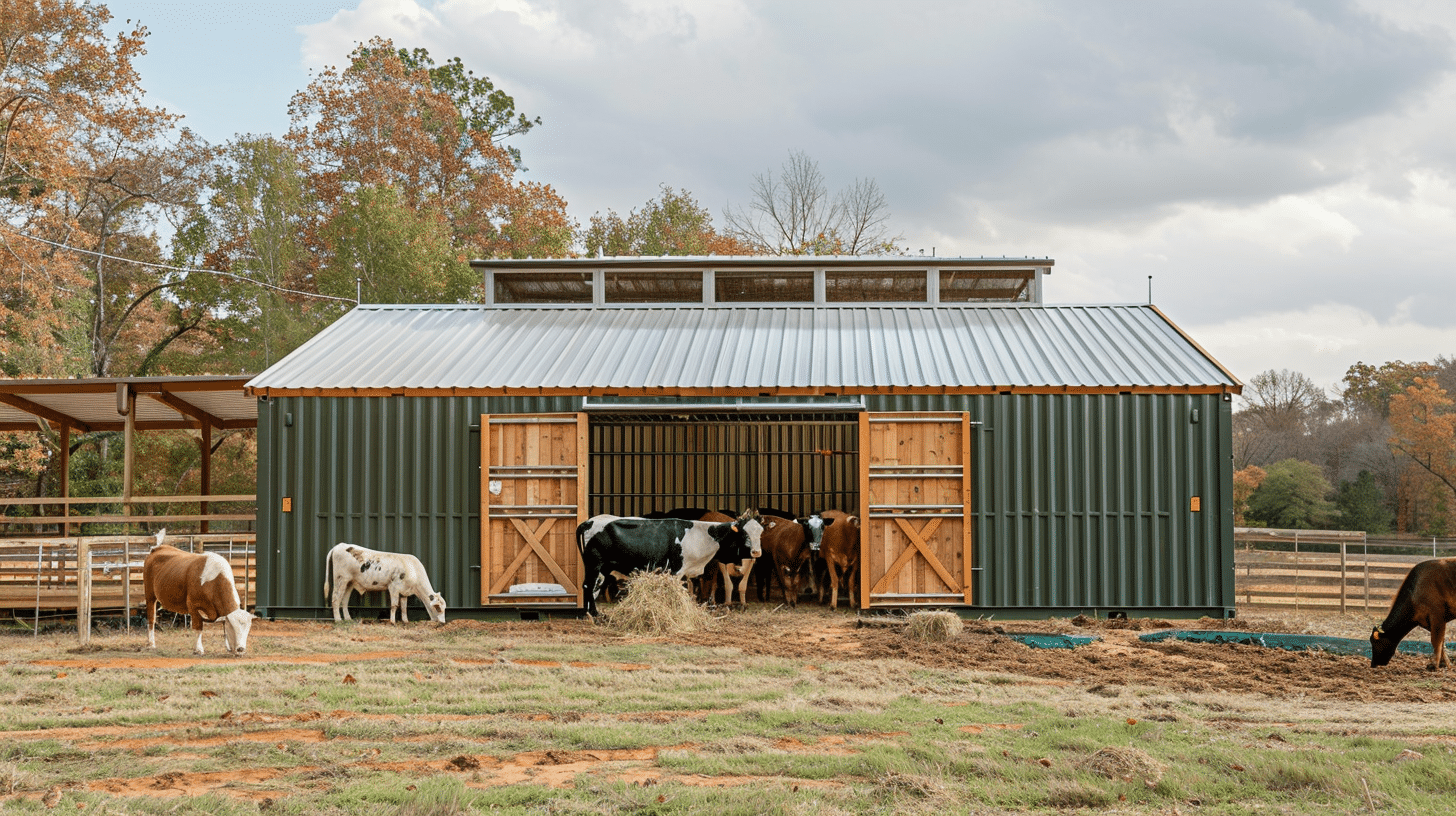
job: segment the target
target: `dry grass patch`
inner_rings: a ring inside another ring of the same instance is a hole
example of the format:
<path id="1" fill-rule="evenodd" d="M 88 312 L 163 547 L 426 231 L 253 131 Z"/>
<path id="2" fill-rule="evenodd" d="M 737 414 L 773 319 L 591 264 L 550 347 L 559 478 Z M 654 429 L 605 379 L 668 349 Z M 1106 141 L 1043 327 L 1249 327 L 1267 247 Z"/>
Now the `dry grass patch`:
<path id="1" fill-rule="evenodd" d="M 906 637 L 916 641 L 936 643 L 954 640 L 960 636 L 965 626 L 960 617 L 947 610 L 916 612 L 908 616 L 902 632 Z"/>
<path id="2" fill-rule="evenodd" d="M 1087 770 L 1112 780 L 1128 782 L 1141 779 L 1150 786 L 1156 785 L 1162 778 L 1165 769 L 1163 765 L 1145 752 L 1131 747 L 1118 747 L 1108 746 L 1098 750 L 1082 763 Z"/>
<path id="3" fill-rule="evenodd" d="M 668 573 L 653 571 L 633 573 L 625 582 L 626 596 L 603 616 L 607 626 L 627 634 L 636 635 L 661 635 L 698 632 L 710 626 L 711 618 L 705 609 L 694 601 L 681 579 Z"/>

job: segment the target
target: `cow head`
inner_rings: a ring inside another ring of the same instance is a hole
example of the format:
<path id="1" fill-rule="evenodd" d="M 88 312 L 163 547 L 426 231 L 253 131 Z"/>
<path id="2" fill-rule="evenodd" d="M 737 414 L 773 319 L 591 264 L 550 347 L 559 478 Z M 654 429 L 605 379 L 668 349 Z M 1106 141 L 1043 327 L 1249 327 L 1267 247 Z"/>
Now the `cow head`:
<path id="1" fill-rule="evenodd" d="M 746 509 L 733 523 L 733 529 L 734 533 L 741 532 L 747 537 L 745 546 L 749 553 L 743 557 L 756 559 L 762 556 L 761 539 L 764 530 L 763 519 L 755 509 Z"/>
<path id="2" fill-rule="evenodd" d="M 239 608 L 223 617 L 225 646 L 227 650 L 239 656 L 245 652 L 251 625 L 256 616 L 243 609 Z"/>
<path id="3" fill-rule="evenodd" d="M 433 592 L 428 595 L 425 600 L 425 606 L 431 618 L 438 623 L 444 623 L 447 605 L 445 600 L 441 594 L 437 592 Z"/>
<path id="4" fill-rule="evenodd" d="M 1373 628 L 1370 638 L 1371 650 L 1371 664 L 1372 668 L 1384 666 L 1388 664 L 1396 651 L 1400 638 L 1387 635 L 1380 624 Z"/>
<path id="5" fill-rule="evenodd" d="M 819 553 L 825 528 L 833 524 L 834 519 L 825 519 L 816 513 L 805 519 L 797 520 L 805 530 L 805 537 L 809 544 L 811 552 Z"/>

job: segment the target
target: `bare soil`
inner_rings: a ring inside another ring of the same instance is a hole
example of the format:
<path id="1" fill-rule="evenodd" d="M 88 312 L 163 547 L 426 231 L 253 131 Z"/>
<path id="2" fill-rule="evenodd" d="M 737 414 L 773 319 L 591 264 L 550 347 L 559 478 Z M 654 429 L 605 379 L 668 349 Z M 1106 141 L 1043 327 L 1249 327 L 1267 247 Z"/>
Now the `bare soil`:
<path id="1" fill-rule="evenodd" d="M 908 639 L 894 620 L 804 608 L 797 611 L 723 615 L 706 631 L 657 637 L 623 636 L 591 621 L 505 622 L 452 621 L 442 626 L 336 628 L 331 622 L 257 621 L 247 657 L 158 655 L 130 642 L 95 652 L 83 646 L 51 654 L 0 652 L 0 662 L 45 667 L 58 679 L 69 673 L 145 673 L 235 662 L 327 665 L 376 661 L 382 666 L 410 658 L 436 672 L 497 662 L 544 669 L 589 669 L 628 673 L 655 669 L 650 663 L 569 660 L 575 645 L 631 644 L 692 645 L 790 661 L 808 674 L 824 666 L 888 661 L 933 669 L 1003 675 L 1007 683 L 1067 688 L 1114 698 L 1124 690 L 1161 690 L 1176 694 L 1224 693 L 1273 700 L 1320 700 L 1371 703 L 1448 703 L 1456 699 L 1456 672 L 1426 670 L 1427 657 L 1399 653 L 1390 666 L 1373 670 L 1366 658 L 1238 645 L 1140 641 L 1139 635 L 1168 628 L 1279 632 L 1365 639 L 1372 621 L 1364 615 L 1257 613 L 1226 621 L 1055 619 L 1039 621 L 968 621 L 960 637 L 942 644 Z M 367 747 L 344 766 L 237 767 L 223 771 L 179 769 L 133 777 L 70 778 L 63 789 L 117 797 L 191 797 L 213 792 L 265 807 L 314 775 L 393 770 L 416 778 L 447 774 L 479 788 L 526 783 L 565 788 L 585 775 L 639 786 L 671 781 L 688 785 L 718 787 L 766 784 L 760 777 L 670 774 L 657 764 L 659 752 L 705 750 L 693 744 L 613 750 L 544 750 L 505 755 L 487 753 L 489 737 L 453 736 L 468 752 L 442 758 L 424 749 L 430 734 L 401 734 L 394 744 L 423 744 L 415 758 L 402 762 L 379 761 L 379 748 Z M 140 757 L 164 747 L 173 762 L 201 761 L 232 742 L 291 753 L 333 741 L 326 725 L 351 721 L 414 723 L 468 719 L 459 715 L 345 710 L 227 712 L 218 720 L 198 720 L 195 711 L 168 721 L 0 731 L 7 745 L 57 740 L 80 752 L 125 752 Z M 787 753 L 850 754 L 897 734 L 827 734 L 809 742 L 786 737 L 760 746 Z M 573 718 L 662 724 L 734 711 L 722 708 L 709 711 L 570 713 Z M 1029 633 L 1092 635 L 1095 642 L 1075 649 L 1032 649 L 1009 636 Z M 477 632 L 505 643 L 499 648 L 456 654 L 433 633 Z M 340 640 L 360 643 L 359 650 L 301 655 L 278 647 L 310 643 L 311 636 L 335 648 Z M 163 652 L 190 652 L 192 636 L 179 630 L 158 637 Z M 1023 728 L 1018 722 L 956 726 L 961 733 L 978 734 Z M 11 797 L 37 800 L 57 789 L 0 790 L 0 803 Z M 499 715 L 523 721 L 549 720 L 567 715 L 518 710 Z M 773 783 L 832 789 L 839 781 L 778 778 Z M 561 654 L 561 661 L 503 655 L 525 648 L 536 654 Z M 208 645 L 221 639 L 209 631 Z"/>

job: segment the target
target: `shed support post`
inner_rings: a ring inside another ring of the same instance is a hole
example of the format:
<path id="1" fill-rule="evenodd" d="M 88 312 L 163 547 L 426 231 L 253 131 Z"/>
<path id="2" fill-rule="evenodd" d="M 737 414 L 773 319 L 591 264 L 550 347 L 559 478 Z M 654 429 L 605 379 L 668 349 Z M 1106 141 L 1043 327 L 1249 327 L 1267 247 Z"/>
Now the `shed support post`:
<path id="1" fill-rule="evenodd" d="M 122 514 L 129 517 L 132 513 L 134 458 L 136 396 L 128 385 L 119 385 L 118 403 L 125 418 L 124 432 L 123 481 L 122 490 Z M 124 530 L 130 532 L 129 524 Z"/>
<path id="2" fill-rule="evenodd" d="M 205 497 L 210 495 L 211 473 L 212 425 L 204 420 L 201 424 L 201 435 L 199 441 L 201 456 L 200 495 Z M 208 514 L 210 505 L 207 501 L 201 501 L 200 506 L 200 514 L 204 517 L 200 523 L 200 532 L 206 535 L 209 531 L 209 521 L 205 518 Z"/>
<path id="3" fill-rule="evenodd" d="M 70 431 L 70 426 L 63 424 L 60 429 L 60 464 L 59 485 L 61 498 L 65 500 L 69 498 Z M 70 505 L 68 501 L 62 501 L 63 519 L 60 530 L 63 537 L 70 537 Z"/>

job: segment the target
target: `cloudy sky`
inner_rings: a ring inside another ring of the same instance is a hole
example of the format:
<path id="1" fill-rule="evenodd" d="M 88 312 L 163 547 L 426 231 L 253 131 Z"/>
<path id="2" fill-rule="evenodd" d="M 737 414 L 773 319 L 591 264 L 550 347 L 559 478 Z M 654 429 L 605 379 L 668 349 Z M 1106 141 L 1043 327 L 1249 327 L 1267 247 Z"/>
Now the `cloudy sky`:
<path id="1" fill-rule="evenodd" d="M 543 126 L 515 140 L 533 179 L 555 186 L 579 222 L 608 207 L 624 214 L 655 196 L 661 183 L 690 191 L 721 220 L 725 206 L 747 204 L 750 181 L 799 149 L 818 161 L 832 189 L 869 176 L 884 190 L 902 246 L 944 256 L 1054 258 L 1046 299 L 1054 303 L 1145 303 L 1151 281 L 1153 301 L 1242 380 L 1266 369 L 1292 369 L 1333 390 L 1350 364 L 1456 356 L 1456 5 L 1436 2 L 1131 2 L 934 2 L 733 0 L 253 0 L 249 3 L 113 0 L 114 23 L 138 19 L 152 31 L 139 68 L 151 100 L 187 117 L 184 123 L 216 143 L 242 133 L 282 133 L 288 128 L 287 102 L 317 68 L 342 64 L 355 44 L 378 34 L 489 76 Z"/>

